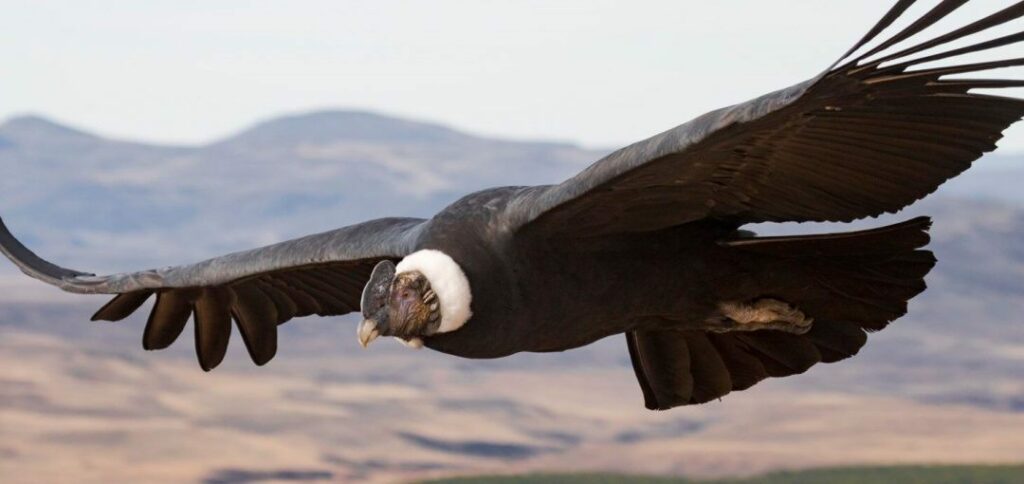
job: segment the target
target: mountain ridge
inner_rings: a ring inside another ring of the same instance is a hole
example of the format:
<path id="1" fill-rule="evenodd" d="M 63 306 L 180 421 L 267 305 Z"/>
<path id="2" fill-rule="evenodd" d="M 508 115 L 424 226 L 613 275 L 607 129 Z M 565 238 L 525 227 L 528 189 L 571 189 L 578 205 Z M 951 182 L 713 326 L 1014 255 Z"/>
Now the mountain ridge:
<path id="1" fill-rule="evenodd" d="M 332 109 L 311 111 L 277 116 L 258 122 L 235 134 L 214 142 L 209 145 L 227 145 L 239 143 L 286 143 L 309 142 L 317 143 L 344 140 L 351 141 L 396 142 L 400 143 L 457 141 L 476 137 L 439 124 L 407 120 L 369 111 Z"/>
<path id="2" fill-rule="evenodd" d="M 319 142 L 337 140 L 359 140 L 375 142 L 425 142 L 481 140 L 500 142 L 579 147 L 576 143 L 558 140 L 508 138 L 478 134 L 471 131 L 432 121 L 412 119 L 397 115 L 362 109 L 325 108 L 292 112 L 260 118 L 241 129 L 206 142 L 198 143 L 168 143 L 109 136 L 41 114 L 33 113 L 14 115 L 0 121 L 0 138 L 14 138 L 30 132 L 37 137 L 44 135 L 74 136 L 101 142 L 119 142 L 156 147 L 191 148 L 197 149 L 251 142 L 287 142 L 306 141 Z"/>

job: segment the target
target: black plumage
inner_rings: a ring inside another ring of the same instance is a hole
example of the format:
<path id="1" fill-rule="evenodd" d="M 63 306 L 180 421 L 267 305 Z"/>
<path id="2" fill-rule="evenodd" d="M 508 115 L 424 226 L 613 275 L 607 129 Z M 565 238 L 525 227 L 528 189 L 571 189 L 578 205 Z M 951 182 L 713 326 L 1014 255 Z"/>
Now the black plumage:
<path id="1" fill-rule="evenodd" d="M 648 408 L 661 409 L 709 401 L 766 379 L 800 373 L 820 362 L 834 362 L 856 354 L 871 333 L 906 313 L 907 301 L 925 289 L 924 278 L 936 261 L 927 250 L 929 219 L 922 218 L 870 231 L 805 236 L 757 237 L 738 229 L 744 224 L 771 221 L 848 221 L 894 212 L 929 194 L 994 147 L 1003 130 L 1024 116 L 1024 100 L 971 91 L 1024 86 L 1022 79 L 971 79 L 961 75 L 1023 65 L 1021 58 L 959 64 L 958 57 L 1023 41 L 1023 32 L 914 57 L 1024 16 L 1024 1 L 942 35 L 917 42 L 921 33 L 965 4 L 964 0 L 944 0 L 894 35 L 868 47 L 915 2 L 900 0 L 867 35 L 827 70 L 805 82 L 714 112 L 608 155 L 569 180 L 556 185 L 494 188 L 467 195 L 428 220 L 401 218 L 382 219 L 185 266 L 100 277 L 55 266 L 24 248 L 0 222 L 0 249 L 27 274 L 72 292 L 118 294 L 92 318 L 114 321 L 127 317 L 155 293 L 156 299 L 142 341 L 147 350 L 171 345 L 193 315 L 199 366 L 209 371 L 222 361 L 234 319 L 253 361 L 263 365 L 277 353 L 277 326 L 295 317 L 358 312 L 362 291 L 379 261 L 396 261 L 423 249 L 439 249 L 459 264 L 472 288 L 472 319 L 458 330 L 422 336 L 427 347 L 468 358 L 493 358 L 523 351 L 562 351 L 622 332 Z M 763 303 L 791 316 L 755 330 L 743 330 L 745 311 Z"/>

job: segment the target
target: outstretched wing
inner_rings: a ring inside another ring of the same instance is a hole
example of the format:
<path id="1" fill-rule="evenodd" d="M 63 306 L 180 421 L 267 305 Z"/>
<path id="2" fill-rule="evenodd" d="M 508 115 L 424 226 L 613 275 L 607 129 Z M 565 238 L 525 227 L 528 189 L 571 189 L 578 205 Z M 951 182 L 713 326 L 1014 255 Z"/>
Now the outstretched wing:
<path id="1" fill-rule="evenodd" d="M 99 276 L 59 267 L 38 257 L 16 240 L 0 219 L 0 250 L 28 275 L 71 292 L 118 294 L 93 316 L 93 320 L 119 321 L 130 315 L 155 293 L 156 299 L 144 331 L 143 346 L 148 350 L 167 348 L 181 334 L 190 316 L 194 316 L 196 348 L 200 366 L 207 371 L 218 365 L 224 357 L 234 319 L 253 362 L 261 366 L 274 357 L 277 346 L 277 326 L 295 317 L 311 315 L 340 315 L 359 310 L 361 292 L 375 264 L 384 259 L 400 259 L 412 251 L 423 220 L 404 218 L 380 219 L 247 251 L 235 253 L 193 264 L 138 272 Z"/>
<path id="2" fill-rule="evenodd" d="M 946 76 L 1024 65 L 1024 57 L 966 64 L 956 62 L 960 56 L 1021 42 L 1024 31 L 948 50 L 947 44 L 1024 16 L 1024 3 L 1018 3 L 956 30 L 899 50 L 892 47 L 915 39 L 919 33 L 964 4 L 966 0 L 944 0 L 906 28 L 869 50 L 866 46 L 915 2 L 899 1 L 881 21 L 833 67 L 810 80 L 737 105 L 710 112 L 676 128 L 614 152 L 562 184 L 523 190 L 509 208 L 510 222 L 521 230 L 546 235 L 590 235 L 655 230 L 706 218 L 739 224 L 769 221 L 848 221 L 898 210 L 934 191 L 940 184 L 965 170 L 984 153 L 993 150 L 1001 132 L 1024 115 L 1024 100 L 970 92 L 979 88 L 992 89 L 1024 86 L 1023 80 L 950 78 Z M 851 60 L 846 59 L 862 48 L 867 51 Z"/>

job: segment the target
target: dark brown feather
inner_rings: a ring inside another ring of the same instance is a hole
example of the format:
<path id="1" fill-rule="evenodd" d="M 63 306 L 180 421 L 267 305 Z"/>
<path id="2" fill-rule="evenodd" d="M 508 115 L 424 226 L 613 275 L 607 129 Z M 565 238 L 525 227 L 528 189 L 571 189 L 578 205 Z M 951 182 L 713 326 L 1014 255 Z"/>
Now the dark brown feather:
<path id="1" fill-rule="evenodd" d="M 147 350 L 154 350 L 166 348 L 176 340 L 183 330 L 192 311 L 192 298 L 196 296 L 196 291 L 191 289 L 158 290 L 155 305 L 151 312 L 143 334 L 143 348 Z"/>
<path id="2" fill-rule="evenodd" d="M 266 297 L 253 285 L 243 283 L 230 287 L 235 296 L 231 309 L 231 313 L 236 321 L 244 343 L 253 362 L 258 365 L 266 364 L 273 358 L 277 350 L 277 332 L 276 309 L 271 301 Z"/>
<path id="3" fill-rule="evenodd" d="M 878 64 L 896 59 L 904 58 L 931 48 L 954 41 L 967 36 L 1008 22 L 1024 15 L 1024 2 L 1019 2 L 1013 5 L 972 23 L 948 33 L 911 47 L 879 58 L 871 62 L 870 67 L 874 67 Z M 964 48 L 958 55 L 974 52 L 981 49 Z M 918 60 L 918 62 L 928 62 L 925 60 Z"/>
<path id="4" fill-rule="evenodd" d="M 317 300 L 311 295 L 292 285 L 288 277 L 281 275 L 275 277 L 267 278 L 267 282 L 284 293 L 288 295 L 289 299 L 296 304 L 296 316 L 307 316 L 313 314 L 328 313 Z"/>
<path id="5" fill-rule="evenodd" d="M 684 333 L 686 344 L 689 350 L 690 358 L 690 371 L 692 376 L 693 388 L 691 403 L 704 403 L 723 396 L 732 390 L 733 384 L 729 371 L 718 350 L 713 346 L 704 332 L 692 331 Z"/>
<path id="6" fill-rule="evenodd" d="M 970 84 L 943 76 L 1024 65 L 1022 57 L 962 64 L 962 56 L 1024 41 L 1024 33 L 1016 33 L 915 59 L 907 57 L 1024 16 L 1024 1 L 936 38 L 892 54 L 892 47 L 910 41 L 964 4 L 964 0 L 945 0 L 861 56 L 807 82 L 734 106 L 706 114 L 683 125 L 613 153 L 572 179 L 541 191 L 526 192 L 542 207 L 532 210 L 523 230 L 528 233 L 572 237 L 654 231 L 710 218 L 737 225 L 770 221 L 849 221 L 899 210 L 934 191 L 942 183 L 969 168 L 983 154 L 993 150 L 1003 130 L 1024 116 L 1024 100 L 969 92 L 973 87 L 1013 87 L 1021 81 L 1010 79 Z M 860 49 L 906 11 L 912 2 L 899 2 L 850 52 Z M 925 61 L 939 64 L 907 70 Z M 891 65 L 866 59 L 879 56 Z"/>
<path id="7" fill-rule="evenodd" d="M 328 284 L 323 282 L 309 274 L 302 272 L 296 272 L 289 275 L 289 280 L 292 286 L 296 287 L 315 298 L 325 313 L 317 313 L 322 315 L 334 313 L 335 314 L 343 314 L 348 312 L 352 312 L 358 309 L 358 305 L 351 305 L 339 296 L 339 292 L 337 288 L 333 288 Z M 358 294 L 355 299 L 358 301 Z"/>
<path id="8" fill-rule="evenodd" d="M 351 261 L 296 267 L 241 279 L 227 286 L 211 286 L 200 288 L 168 289 L 157 291 L 157 302 L 151 312 L 143 336 L 143 346 L 147 349 L 162 349 L 172 344 L 182 332 L 190 315 L 194 312 L 196 322 L 195 335 L 197 356 L 201 367 L 207 372 L 217 366 L 224 357 L 230 336 L 232 317 L 236 320 L 250 356 L 258 364 L 264 364 L 276 354 L 277 335 L 275 326 L 296 317 L 311 315 L 341 315 L 357 310 L 361 293 L 360 278 L 367 278 L 377 260 L 364 261 Z M 154 291 L 141 290 L 117 295 L 94 314 L 93 320 L 121 320 L 137 310 Z"/>
<path id="9" fill-rule="evenodd" d="M 153 291 L 147 290 L 142 290 L 118 295 L 113 298 L 96 312 L 91 318 L 92 321 L 104 320 L 113 322 L 123 320 L 139 308 L 153 293 Z"/>
<path id="10" fill-rule="evenodd" d="M 276 312 L 276 323 L 281 324 L 288 321 L 294 317 L 298 311 L 297 305 L 282 291 L 278 289 L 268 282 L 256 278 L 252 283 L 268 298 L 273 302 Z"/>
<path id="11" fill-rule="evenodd" d="M 805 371 L 815 364 L 821 361 L 821 355 L 815 346 L 803 336 L 773 331 L 757 331 L 743 334 L 738 334 L 738 338 L 749 346 L 761 359 L 765 363 L 770 375 L 774 377 L 786 376 L 801 373 Z"/>
<path id="12" fill-rule="evenodd" d="M 864 36 L 841 57 L 840 61 L 848 57 L 855 51 L 865 45 L 887 28 L 901 16 L 908 9 L 917 1 L 915 0 L 899 0 Z"/>
<path id="13" fill-rule="evenodd" d="M 835 321 L 817 320 L 806 336 L 818 349 L 822 357 L 821 361 L 827 363 L 835 362 L 855 355 L 867 340 L 867 334 L 861 329 L 853 324 Z"/>
<path id="14" fill-rule="evenodd" d="M 666 409 L 690 403 L 693 396 L 695 385 L 691 371 L 691 359 L 684 332 L 670 331 L 636 331 L 627 333 L 627 340 L 636 373 L 644 393 L 646 407 L 650 409 Z"/>
<path id="15" fill-rule="evenodd" d="M 230 299 L 231 293 L 225 289 L 217 287 L 203 289 L 202 294 L 194 304 L 195 323 L 195 342 L 197 355 L 200 366 L 204 371 L 210 371 L 221 363 L 226 353 L 231 333 Z"/>
<path id="16" fill-rule="evenodd" d="M 769 377 L 768 373 L 760 359 L 752 354 L 748 347 L 741 342 L 733 334 L 707 333 L 709 340 L 717 349 L 729 371 L 733 386 L 732 390 L 739 391 L 750 387 L 762 380 Z"/>
<path id="17" fill-rule="evenodd" d="M 924 15 L 896 34 L 860 56 L 857 60 L 863 60 L 896 44 L 903 40 L 907 39 L 918 33 L 942 19 L 960 7 L 967 3 L 967 0 L 943 0 Z"/>

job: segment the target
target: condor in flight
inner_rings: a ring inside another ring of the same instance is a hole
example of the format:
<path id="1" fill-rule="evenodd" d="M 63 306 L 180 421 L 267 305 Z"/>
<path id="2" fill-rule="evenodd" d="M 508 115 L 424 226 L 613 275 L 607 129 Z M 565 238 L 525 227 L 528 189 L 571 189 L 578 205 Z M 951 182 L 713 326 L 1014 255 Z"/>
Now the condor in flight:
<path id="1" fill-rule="evenodd" d="M 967 63 L 961 56 L 1024 41 L 1024 32 L 979 40 L 975 35 L 1024 16 L 1024 1 L 937 36 L 921 33 L 965 4 L 966 0 L 944 0 L 901 29 L 890 27 L 915 2 L 900 0 L 850 51 L 828 69 L 802 83 L 702 115 L 692 121 L 612 153 L 558 185 L 493 188 L 468 195 L 428 219 L 398 218 L 381 219 L 183 266 L 102 276 L 61 268 L 26 250 L 0 222 L 0 249 L 28 275 L 70 292 L 116 294 L 92 319 L 119 321 L 156 296 L 142 339 L 145 349 L 164 349 L 182 333 L 191 316 L 200 367 L 209 371 L 222 361 L 234 322 L 254 363 L 264 365 L 276 354 L 278 325 L 295 317 L 363 312 L 356 336 L 364 346 L 379 336 L 394 336 L 408 343 L 467 358 L 495 358 L 519 352 L 563 351 L 622 332 L 648 409 L 661 409 L 710 401 L 764 379 L 801 373 L 818 362 L 833 362 L 855 355 L 871 333 L 906 313 L 907 301 L 925 289 L 924 278 L 936 261 L 925 247 L 930 220 L 922 218 L 868 231 L 805 236 L 757 237 L 740 227 L 757 222 L 849 221 L 901 210 L 967 169 L 1001 137 L 1001 132 L 1024 116 L 1024 100 L 973 91 L 1022 86 L 1024 81 L 971 74 L 1024 64 L 1024 57 Z"/>

